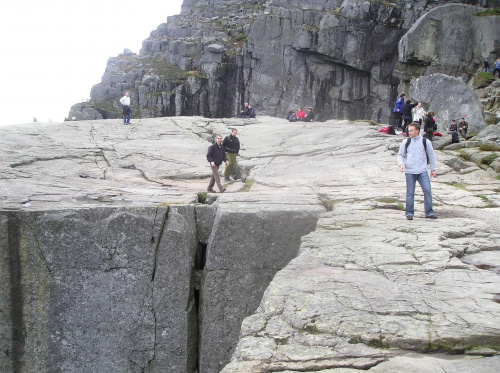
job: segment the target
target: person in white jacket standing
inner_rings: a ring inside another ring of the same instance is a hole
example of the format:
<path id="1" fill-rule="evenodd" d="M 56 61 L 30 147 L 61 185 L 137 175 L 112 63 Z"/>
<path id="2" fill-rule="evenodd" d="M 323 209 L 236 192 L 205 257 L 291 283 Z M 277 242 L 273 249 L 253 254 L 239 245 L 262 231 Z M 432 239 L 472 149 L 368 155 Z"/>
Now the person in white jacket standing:
<path id="1" fill-rule="evenodd" d="M 120 100 L 120 102 L 123 106 L 123 123 L 126 124 L 130 124 L 131 114 L 130 101 L 129 92 L 125 92 L 125 94 Z"/>
<path id="2" fill-rule="evenodd" d="M 406 179 L 406 203 L 405 212 L 407 220 L 413 220 L 414 212 L 414 198 L 416 182 L 418 181 L 424 194 L 424 198 L 425 218 L 437 219 L 432 206 L 432 201 L 431 186 L 428 171 L 428 163 L 431 169 L 430 177 L 436 177 L 436 161 L 431 141 L 420 136 L 420 126 L 416 123 L 411 123 L 408 127 L 409 138 L 403 140 L 400 147 L 397 157 L 400 171 L 405 173 Z"/>
<path id="3" fill-rule="evenodd" d="M 426 112 L 423 107 L 421 102 L 419 102 L 417 106 L 413 109 L 413 122 L 418 122 L 420 126 L 422 125 L 422 121 L 425 119 L 426 113 Z"/>

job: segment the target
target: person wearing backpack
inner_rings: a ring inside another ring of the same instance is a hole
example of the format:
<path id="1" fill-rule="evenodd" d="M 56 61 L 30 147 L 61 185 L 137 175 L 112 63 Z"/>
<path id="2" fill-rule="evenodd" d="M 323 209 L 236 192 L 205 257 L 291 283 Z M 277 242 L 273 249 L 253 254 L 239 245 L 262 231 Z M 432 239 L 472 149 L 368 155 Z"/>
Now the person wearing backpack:
<path id="1" fill-rule="evenodd" d="M 428 163 L 431 169 L 430 177 L 436 177 L 436 160 L 431 141 L 420 136 L 420 124 L 412 122 L 408 127 L 409 138 L 403 140 L 400 147 L 397 157 L 400 171 L 405 173 L 406 179 L 406 201 L 405 214 L 407 220 L 413 220 L 414 212 L 414 199 L 416 182 L 418 181 L 422 189 L 424 196 L 424 201 L 425 217 L 431 219 L 437 219 L 432 206 L 432 199 L 431 186 L 428 171 Z"/>

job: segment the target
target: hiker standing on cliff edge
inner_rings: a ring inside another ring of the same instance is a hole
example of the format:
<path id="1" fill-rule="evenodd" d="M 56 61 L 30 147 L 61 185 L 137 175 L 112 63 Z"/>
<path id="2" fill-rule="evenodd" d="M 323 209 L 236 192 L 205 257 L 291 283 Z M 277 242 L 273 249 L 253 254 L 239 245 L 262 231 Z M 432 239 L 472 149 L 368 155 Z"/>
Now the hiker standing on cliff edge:
<path id="1" fill-rule="evenodd" d="M 237 137 L 237 130 L 233 128 L 230 135 L 226 136 L 223 141 L 222 144 L 224 147 L 226 153 L 226 157 L 229 163 L 229 166 L 226 166 L 224 174 L 224 181 L 231 181 L 230 176 L 233 176 L 236 168 L 236 159 L 239 154 L 240 146 L 239 140 Z"/>
<path id="2" fill-rule="evenodd" d="M 219 133 L 216 137 L 216 142 L 208 148 L 207 157 L 206 155 L 207 161 L 211 164 L 212 176 L 209 185 L 207 189 L 208 192 L 215 193 L 215 189 L 214 191 L 213 188 L 216 182 L 221 193 L 226 190 L 221 184 L 219 172 L 219 168 L 223 161 L 226 163 L 226 167 L 229 164 L 226 156 L 224 147 L 221 143 L 222 141 L 222 137 Z"/>
<path id="3" fill-rule="evenodd" d="M 428 171 L 428 164 L 430 164 L 431 172 L 431 177 L 436 177 L 436 162 L 431 140 L 420 137 L 420 126 L 416 123 L 411 123 L 408 127 L 409 138 L 403 140 L 400 147 L 397 157 L 399 167 L 401 172 L 405 172 L 406 180 L 406 203 L 405 212 L 407 220 L 413 220 L 414 210 L 414 198 L 416 182 L 418 181 L 424 194 L 424 198 L 425 218 L 437 219 L 432 207 L 432 201 L 431 186 Z"/>

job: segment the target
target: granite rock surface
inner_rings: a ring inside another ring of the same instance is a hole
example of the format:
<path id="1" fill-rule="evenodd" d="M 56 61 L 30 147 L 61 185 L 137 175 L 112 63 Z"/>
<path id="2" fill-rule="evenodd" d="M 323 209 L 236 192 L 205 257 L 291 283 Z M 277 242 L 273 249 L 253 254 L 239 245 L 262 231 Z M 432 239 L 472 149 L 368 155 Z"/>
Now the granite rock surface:
<path id="1" fill-rule="evenodd" d="M 424 219 L 422 194 L 417 188 L 415 220 L 404 219 L 405 182 L 394 157 L 403 138 L 379 133 L 377 127 L 365 122 L 333 121 L 322 123 L 294 123 L 266 116 L 251 120 L 180 117 L 136 120 L 129 127 L 114 119 L 62 124 L 30 124 L 0 128 L 1 153 L 0 250 L 0 279 L 9 285 L 0 290 L 2 351 L 10 351 L 0 359 L 2 371 L 25 364 L 27 371 L 51 371 L 55 360 L 68 369 L 88 368 L 79 358 L 93 356 L 94 366 L 112 364 L 125 372 L 154 371 L 246 372 L 283 371 L 397 372 L 404 366 L 416 372 L 453 371 L 494 372 L 498 366 L 500 338 L 499 276 L 500 233 L 498 229 L 500 180 L 493 167 L 480 167 L 471 161 L 460 165 L 458 151 L 471 151 L 482 139 L 456 150 L 436 150 L 438 177 L 431 181 L 437 220 Z M 204 155 L 214 133 L 229 134 L 231 128 L 237 128 L 241 146 L 235 180 L 226 184 L 226 193 L 199 195 L 208 185 L 210 170 Z"/>

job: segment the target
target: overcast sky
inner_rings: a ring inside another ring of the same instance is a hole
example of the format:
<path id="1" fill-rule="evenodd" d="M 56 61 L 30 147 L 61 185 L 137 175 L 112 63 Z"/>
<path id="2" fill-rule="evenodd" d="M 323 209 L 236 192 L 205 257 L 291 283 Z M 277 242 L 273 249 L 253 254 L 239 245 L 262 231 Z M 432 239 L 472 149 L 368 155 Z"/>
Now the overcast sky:
<path id="1" fill-rule="evenodd" d="M 93 85 L 99 83 L 104 72 L 108 58 L 117 56 L 127 48 L 138 54 L 142 43 L 159 24 L 166 22 L 167 16 L 179 14 L 183 0 L 89 0 L 78 2 L 67 0 L 5 0 L 0 7 L 0 72 L 3 84 L 0 88 L 1 125 L 32 122 L 34 116 L 41 122 L 52 121 L 56 122 L 63 121 L 73 104 L 90 98 L 90 91 Z"/>

